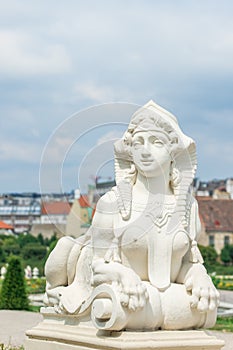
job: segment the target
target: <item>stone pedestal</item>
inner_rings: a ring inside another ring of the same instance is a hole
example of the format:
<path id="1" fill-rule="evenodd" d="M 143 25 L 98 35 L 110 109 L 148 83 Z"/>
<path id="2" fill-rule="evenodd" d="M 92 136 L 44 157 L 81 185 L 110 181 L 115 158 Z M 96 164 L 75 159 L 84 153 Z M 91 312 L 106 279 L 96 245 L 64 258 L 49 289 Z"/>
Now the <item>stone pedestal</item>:
<path id="1" fill-rule="evenodd" d="M 84 316 L 81 321 L 79 317 L 71 316 L 67 316 L 55 314 L 48 310 L 43 312 L 44 320 L 32 329 L 26 332 L 27 338 L 25 345 L 25 350 L 94 350 L 98 349 L 105 350 L 113 350 L 117 349 L 132 350 L 148 350 L 146 349 L 169 350 L 179 349 L 188 350 L 219 350 L 225 345 L 223 341 L 217 339 L 213 336 L 208 335 L 205 331 L 197 331 L 193 330 L 187 331 L 152 331 L 148 332 L 136 331 L 100 331 L 93 327 L 89 318 Z"/>

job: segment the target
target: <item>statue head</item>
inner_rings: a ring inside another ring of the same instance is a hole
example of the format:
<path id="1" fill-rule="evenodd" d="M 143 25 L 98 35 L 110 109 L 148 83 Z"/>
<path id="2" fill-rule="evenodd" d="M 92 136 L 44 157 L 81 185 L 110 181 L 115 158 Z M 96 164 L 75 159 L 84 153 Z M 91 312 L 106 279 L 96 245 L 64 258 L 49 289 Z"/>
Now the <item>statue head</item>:
<path id="1" fill-rule="evenodd" d="M 166 149 L 170 156 L 170 165 L 169 170 L 170 182 L 170 186 L 174 193 L 177 203 L 177 210 L 182 212 L 182 218 L 184 226 L 187 226 L 186 217 L 187 195 L 191 184 L 195 175 L 196 167 L 196 149 L 194 141 L 182 132 L 175 117 L 170 113 L 154 103 L 153 101 L 149 101 L 146 105 L 136 111 L 133 115 L 127 129 L 122 138 L 115 143 L 115 175 L 117 186 L 120 187 L 122 182 L 127 183 L 133 187 L 137 177 L 137 167 L 135 166 L 132 154 L 132 143 L 138 133 L 149 133 L 156 138 L 156 142 L 160 142 Z M 130 213 L 125 213 L 126 217 Z"/>

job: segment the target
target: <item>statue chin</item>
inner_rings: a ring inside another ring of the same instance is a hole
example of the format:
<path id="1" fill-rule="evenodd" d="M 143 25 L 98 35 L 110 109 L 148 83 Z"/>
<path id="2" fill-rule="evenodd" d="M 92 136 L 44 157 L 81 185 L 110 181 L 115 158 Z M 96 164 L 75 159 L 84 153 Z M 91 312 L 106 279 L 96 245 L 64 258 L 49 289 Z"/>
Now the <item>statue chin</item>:
<path id="1" fill-rule="evenodd" d="M 203 265 L 203 260 L 197 245 L 197 240 L 200 233 L 200 223 L 197 204 L 190 191 L 196 168 L 196 153 L 194 141 L 182 132 L 175 117 L 151 101 L 134 113 L 123 137 L 115 145 L 115 168 L 116 186 L 99 199 L 91 227 L 85 235 L 75 239 L 64 237 L 60 239 L 46 262 L 45 273 L 47 282 L 45 302 L 58 313 L 80 317 L 89 317 L 96 328 L 102 330 L 154 330 L 161 329 L 170 330 L 193 329 L 213 326 L 216 320 L 217 308 L 219 301 L 219 295 L 214 286 Z"/>

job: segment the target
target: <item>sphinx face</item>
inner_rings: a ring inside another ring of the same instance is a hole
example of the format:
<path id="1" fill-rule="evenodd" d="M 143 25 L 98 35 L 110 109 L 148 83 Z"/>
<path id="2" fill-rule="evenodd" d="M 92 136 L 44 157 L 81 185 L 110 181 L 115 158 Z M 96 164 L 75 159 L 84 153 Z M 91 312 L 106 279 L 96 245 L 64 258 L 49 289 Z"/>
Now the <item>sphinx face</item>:
<path id="1" fill-rule="evenodd" d="M 132 146 L 131 150 L 134 163 L 138 171 L 147 177 L 155 177 L 163 175 L 167 177 L 167 173 L 169 173 L 170 169 L 171 161 L 171 157 L 169 149 L 168 139 L 162 132 L 156 131 L 140 131 L 135 134 L 132 138 Z"/>

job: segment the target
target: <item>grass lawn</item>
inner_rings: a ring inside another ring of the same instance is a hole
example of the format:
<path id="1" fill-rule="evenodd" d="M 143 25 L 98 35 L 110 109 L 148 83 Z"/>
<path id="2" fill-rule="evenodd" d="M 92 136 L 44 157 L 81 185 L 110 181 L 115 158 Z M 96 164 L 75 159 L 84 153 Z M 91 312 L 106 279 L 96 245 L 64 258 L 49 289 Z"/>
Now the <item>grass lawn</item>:
<path id="1" fill-rule="evenodd" d="M 216 325 L 210 330 L 224 331 L 229 332 L 233 332 L 233 317 L 218 317 L 217 320 Z"/>

